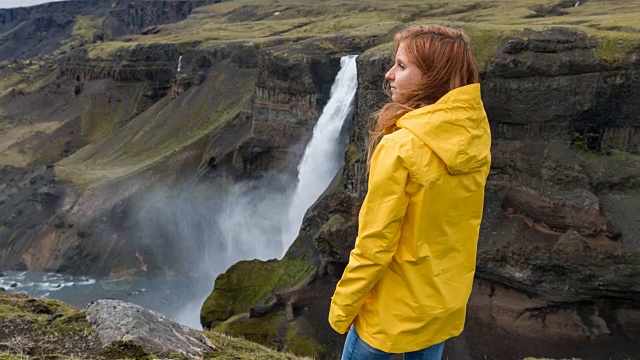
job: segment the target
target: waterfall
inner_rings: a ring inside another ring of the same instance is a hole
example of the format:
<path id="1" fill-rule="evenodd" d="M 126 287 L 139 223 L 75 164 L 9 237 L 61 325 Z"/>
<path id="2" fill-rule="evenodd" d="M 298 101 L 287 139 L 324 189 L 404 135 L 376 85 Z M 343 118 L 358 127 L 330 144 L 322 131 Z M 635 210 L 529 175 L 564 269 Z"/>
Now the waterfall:
<path id="1" fill-rule="evenodd" d="M 305 213 L 326 189 L 342 165 L 345 147 L 340 145 L 339 137 L 345 120 L 352 114 L 354 100 L 357 87 L 356 56 L 351 55 L 341 58 L 341 67 L 332 86 L 330 98 L 314 128 L 312 137 L 304 152 L 301 162 L 298 167 L 298 183 L 289 210 L 289 215 L 283 228 L 282 243 L 283 251 L 286 252 L 299 233 Z"/>
<path id="2" fill-rule="evenodd" d="M 342 163 L 345 144 L 340 138 L 344 122 L 350 116 L 357 86 L 355 56 L 341 58 L 341 69 L 337 75 L 331 90 L 331 96 L 313 131 L 313 135 L 298 166 L 299 172 L 295 190 L 291 185 L 296 180 L 288 174 L 267 173 L 259 178 L 235 183 L 224 174 L 218 174 L 211 182 L 187 183 L 169 188 L 158 187 L 131 201 L 131 213 L 134 217 L 132 228 L 138 243 L 161 263 L 171 260 L 183 265 L 191 277 L 164 277 L 140 279 L 111 285 L 123 286 L 124 291 L 106 289 L 104 283 L 89 279 L 71 282 L 64 279 L 53 278 L 51 274 L 33 275 L 43 281 L 29 280 L 30 288 L 41 286 L 53 297 L 81 306 L 92 300 L 105 297 L 123 299 L 159 311 L 185 325 L 199 329 L 199 314 L 204 301 L 210 293 L 210 286 L 216 277 L 238 261 L 248 259 L 270 260 L 286 252 L 298 233 L 306 210 L 314 203 L 335 176 Z M 16 278 L 15 283 L 35 296 L 40 289 L 29 290 L 21 286 L 26 282 Z M 60 287 L 65 289 L 59 291 L 47 290 Z"/>

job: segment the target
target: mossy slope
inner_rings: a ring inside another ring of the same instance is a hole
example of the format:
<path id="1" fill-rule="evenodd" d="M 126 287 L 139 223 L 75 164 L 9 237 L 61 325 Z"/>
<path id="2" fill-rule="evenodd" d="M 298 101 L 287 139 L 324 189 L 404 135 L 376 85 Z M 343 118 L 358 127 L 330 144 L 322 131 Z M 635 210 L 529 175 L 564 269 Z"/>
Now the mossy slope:
<path id="1" fill-rule="evenodd" d="M 226 122 L 234 118 L 251 97 L 256 76 L 256 71 L 251 69 L 239 69 L 225 62 L 215 65 L 211 70 L 211 74 L 203 84 L 192 88 L 173 101 L 167 97 L 161 100 L 129 123 L 102 141 L 92 143 L 76 153 L 58 163 L 56 167 L 58 178 L 80 184 L 98 184 L 129 175 L 149 166 L 210 134 L 215 129 L 220 127 Z"/>
<path id="2" fill-rule="evenodd" d="M 302 259 L 290 259 L 285 257 L 281 260 L 274 260 L 267 262 L 256 260 L 238 262 L 217 278 L 215 286 L 218 291 L 214 291 L 206 300 L 201 311 L 201 323 L 206 327 L 210 327 L 217 322 L 224 321 L 235 315 L 248 312 L 253 306 L 268 306 L 276 301 L 275 293 L 284 292 L 310 280 L 316 269 Z"/>
<path id="3" fill-rule="evenodd" d="M 103 349 L 94 331 L 86 319 L 83 312 L 56 300 L 29 298 L 22 295 L 0 292 L 0 321 L 4 325 L 0 332 L 0 359 L 6 360 L 65 359 L 152 359 L 157 358 L 143 348 L 124 342 L 117 342 Z M 275 351 L 252 342 L 211 331 L 203 332 L 216 346 L 217 350 L 206 354 L 205 359 L 238 360 L 247 359 L 282 359 L 295 360 L 300 358 L 292 355 Z M 175 359 L 182 358 L 177 355 Z"/>

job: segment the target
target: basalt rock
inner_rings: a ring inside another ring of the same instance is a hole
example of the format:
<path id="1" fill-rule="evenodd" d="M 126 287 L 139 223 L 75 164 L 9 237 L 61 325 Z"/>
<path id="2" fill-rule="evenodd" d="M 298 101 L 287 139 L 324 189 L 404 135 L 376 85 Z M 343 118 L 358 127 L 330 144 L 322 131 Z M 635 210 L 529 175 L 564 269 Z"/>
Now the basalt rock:
<path id="1" fill-rule="evenodd" d="M 116 300 L 101 299 L 88 305 L 86 312 L 87 319 L 95 331 L 103 347 L 108 347 L 116 342 L 137 344 L 154 355 L 166 357 L 177 353 L 192 358 L 202 358 L 204 354 L 216 349 L 215 345 L 198 331 L 179 324 L 154 311 L 145 309 L 137 305 Z"/>
<path id="2" fill-rule="evenodd" d="M 338 70 L 340 55 L 355 51 L 371 42 L 336 35 L 331 40 L 346 47 L 334 57 L 322 57 L 316 43 L 296 44 L 297 56 L 286 56 L 287 45 L 280 40 L 260 45 L 244 42 L 231 42 L 205 48 L 186 48 L 171 44 L 156 44 L 125 47 L 105 58 L 92 59 L 87 49 L 78 49 L 66 55 L 58 67 L 55 81 L 45 87 L 51 97 L 44 102 L 42 91 L 2 98 L 7 104 L 8 114 L 17 124 L 44 117 L 40 113 L 54 97 L 58 106 L 48 120 L 64 124 L 65 149 L 53 158 L 55 178 L 89 188 L 83 189 L 65 183 L 66 192 L 46 216 L 36 217 L 31 213 L 22 219 L 39 223 L 29 233 L 23 229 L 1 233 L 0 239 L 10 250 L 0 256 L 0 261 L 12 268 L 117 275 L 169 269 L 183 271 L 200 262 L 177 248 L 171 237 L 162 236 L 154 240 L 163 246 L 132 240 L 139 237 L 135 215 L 136 205 L 157 187 L 163 188 L 225 168 L 239 179 L 270 171 L 293 172 L 322 108 L 328 99 L 332 82 Z M 23 154 L 27 166 L 35 162 L 24 149 L 52 149 L 48 137 L 38 134 L 41 147 L 19 143 L 8 149 Z M 119 170 L 94 173 L 88 167 Z M 7 150 L 6 161 L 15 161 L 16 157 Z M 15 220 L 10 217 L 6 227 L 13 229 Z M 10 191 L 8 198 L 22 199 Z M 303 55 L 307 45 L 312 55 Z M 43 103 L 41 108 L 33 105 L 36 100 Z M 176 69 L 182 56 L 180 74 Z"/>
<path id="3" fill-rule="evenodd" d="M 252 138 L 239 148 L 237 159 L 242 161 L 242 172 L 258 172 L 268 169 L 294 172 L 293 164 L 297 164 L 302 155 L 303 146 L 310 138 L 314 123 L 320 115 L 320 111 L 328 99 L 333 79 L 339 68 L 339 58 L 313 57 L 288 57 L 269 52 L 261 54 L 259 63 L 260 75 L 256 84 L 253 114 Z"/>

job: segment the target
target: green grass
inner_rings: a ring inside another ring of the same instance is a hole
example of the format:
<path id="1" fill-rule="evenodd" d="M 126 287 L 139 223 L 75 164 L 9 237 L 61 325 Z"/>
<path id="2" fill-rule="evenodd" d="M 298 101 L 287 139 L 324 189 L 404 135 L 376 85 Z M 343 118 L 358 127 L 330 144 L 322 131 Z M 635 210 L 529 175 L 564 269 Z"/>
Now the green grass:
<path id="1" fill-rule="evenodd" d="M 252 359 L 261 360 L 265 359 L 282 360 L 294 360 L 298 359 L 302 360 L 307 358 L 295 356 L 295 355 L 279 352 L 256 343 L 234 337 L 215 331 L 205 331 L 204 335 L 208 337 L 219 349 L 205 355 L 205 359 L 218 359 L 222 360 L 243 359 Z"/>
<path id="2" fill-rule="evenodd" d="M 56 177 L 84 186 L 94 185 L 132 174 L 165 159 L 177 150 L 205 141 L 207 136 L 223 126 L 228 121 L 234 118 L 243 107 L 247 105 L 253 93 L 257 72 L 253 69 L 238 69 L 226 62 L 216 64 L 211 70 L 214 76 L 209 76 L 201 86 L 190 89 L 174 100 L 163 99 L 106 138 L 92 143 L 56 164 Z M 100 134 L 110 123 L 91 120 L 98 128 L 90 130 L 95 134 Z M 113 116 L 115 109 L 111 108 L 97 114 L 104 117 Z"/>
<path id="3" fill-rule="evenodd" d="M 97 18 L 86 16 L 77 16 L 72 31 L 72 36 L 77 39 L 81 41 L 87 42 L 91 42 L 94 38 L 94 34 L 101 32 L 104 23 L 106 19 L 104 18 Z"/>
<path id="4" fill-rule="evenodd" d="M 560 2 L 545 0 L 520 0 L 507 2 L 498 0 L 481 1 L 463 0 L 454 2 L 378 1 L 361 2 L 342 0 L 329 0 L 313 3 L 309 3 L 298 0 L 264 1 L 239 0 L 198 8 L 185 20 L 174 24 L 164 25 L 159 34 L 140 36 L 130 36 L 123 38 L 125 42 L 96 44 L 89 54 L 112 54 L 118 46 L 126 47 L 149 43 L 185 43 L 194 44 L 214 42 L 241 41 L 265 42 L 277 38 L 319 37 L 337 33 L 352 35 L 383 36 L 402 23 L 456 23 L 469 30 L 473 39 L 474 35 L 481 37 L 479 43 L 490 43 L 489 48 L 477 47 L 480 59 L 486 59 L 496 49 L 494 34 L 499 38 L 507 32 L 526 28 L 541 30 L 555 26 L 573 27 L 613 41 L 628 38 L 632 45 L 637 45 L 640 37 L 640 24 L 636 20 L 640 15 L 640 4 L 624 0 L 593 0 L 576 8 L 572 7 L 561 9 L 567 15 L 534 17 L 541 9 L 551 8 Z M 606 59 L 611 58 L 609 41 L 603 40 L 603 53 Z"/>

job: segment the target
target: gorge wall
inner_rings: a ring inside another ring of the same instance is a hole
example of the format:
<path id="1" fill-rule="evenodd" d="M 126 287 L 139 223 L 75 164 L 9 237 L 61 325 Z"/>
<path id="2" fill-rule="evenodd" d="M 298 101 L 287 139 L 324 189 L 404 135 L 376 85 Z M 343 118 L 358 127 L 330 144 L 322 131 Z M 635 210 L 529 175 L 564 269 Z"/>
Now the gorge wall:
<path id="1" fill-rule="evenodd" d="M 337 36 L 328 43 L 336 42 L 342 48 L 329 56 L 315 41 L 299 42 L 296 56 L 286 52 L 292 50 L 279 40 L 256 44 L 241 42 L 223 43 L 202 47 L 166 43 L 130 44 L 111 52 L 109 43 L 96 42 L 31 60 L 5 62 L 0 70 L 19 78 L 0 93 L 0 101 L 4 135 L 0 156 L 5 183 L 0 210 L 2 217 L 0 264 L 6 268 L 37 271 L 58 271 L 119 277 L 137 273 L 166 271 L 195 272 L 202 266 L 206 252 L 186 251 L 181 243 L 171 236 L 163 236 L 150 242 L 142 238 L 137 212 L 150 195 L 227 172 L 236 180 L 260 176 L 266 172 L 294 173 L 319 113 L 326 102 L 342 54 L 358 52 L 376 40 L 359 41 L 349 37 Z M 177 2 L 161 11 L 163 17 L 150 17 L 145 24 L 162 22 L 186 17 L 183 10 L 208 3 L 197 1 L 178 8 Z M 37 15 L 46 10 L 37 7 L 4 12 L 12 15 L 29 10 Z M 56 11 L 57 17 L 69 11 L 67 4 Z M 116 4 L 115 9 L 130 8 L 128 1 Z M 211 245 L 195 243 L 189 248 L 196 249 Z M 182 55 L 182 70 L 177 74 L 178 60 Z M 96 3 L 97 11 L 106 11 Z"/>
<path id="2" fill-rule="evenodd" d="M 639 139 L 633 135 L 640 125 L 637 106 L 640 47 L 628 53 L 618 62 L 607 62 L 596 54 L 597 39 L 579 31 L 559 28 L 545 31 L 525 31 L 519 36 L 502 40 L 495 55 L 484 65 L 482 96 L 491 123 L 493 164 L 486 191 L 484 219 L 481 230 L 476 282 L 469 305 L 466 332 L 447 346 L 447 355 L 453 358 L 482 358 L 481 354 L 496 358 L 536 356 L 597 358 L 600 353 L 621 359 L 640 350 L 632 340 L 640 334 L 639 290 L 640 276 L 638 221 L 633 216 L 640 204 L 637 179 L 640 175 L 640 158 L 636 149 Z M 343 270 L 357 233 L 357 213 L 366 191 L 366 169 L 364 163 L 368 117 L 372 109 L 378 108 L 387 100 L 380 90 L 384 74 L 392 62 L 393 49 L 386 45 L 366 51 L 358 58 L 359 80 L 356 112 L 342 174 L 314 207 L 308 211 L 298 239 L 281 262 L 263 265 L 241 261 L 217 279 L 215 289 L 202 310 L 201 323 L 274 346 L 322 358 L 334 358 L 340 353 L 344 337 L 333 333 L 326 321 L 330 297 Z M 256 280 L 242 276 L 264 265 L 284 270 L 278 279 Z M 231 305 L 232 294 L 242 294 L 248 301 Z M 626 134 L 613 139 L 609 134 Z M 505 345 L 511 341 L 519 346 Z"/>

